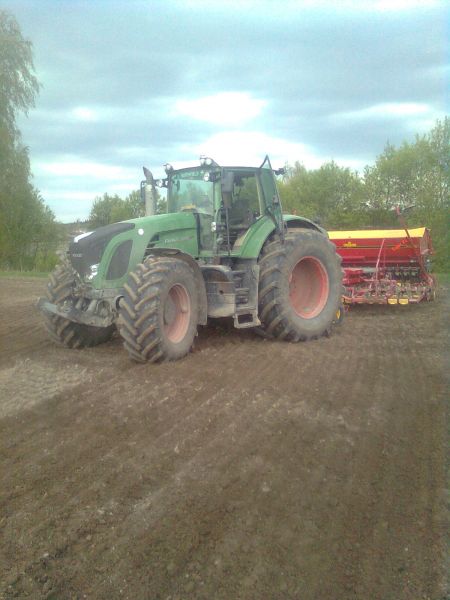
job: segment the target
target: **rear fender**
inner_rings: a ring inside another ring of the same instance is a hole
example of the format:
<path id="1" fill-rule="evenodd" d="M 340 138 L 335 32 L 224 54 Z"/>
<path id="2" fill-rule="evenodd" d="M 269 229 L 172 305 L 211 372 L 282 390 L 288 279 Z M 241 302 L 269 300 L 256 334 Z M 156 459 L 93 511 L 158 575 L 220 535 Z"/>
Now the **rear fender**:
<path id="1" fill-rule="evenodd" d="M 234 244 L 232 255 L 242 258 L 258 258 L 264 245 L 269 237 L 273 234 L 276 228 L 274 222 L 267 216 L 257 220 L 249 229 L 240 241 L 238 241 Z M 317 231 L 328 237 L 327 232 L 322 228 L 311 220 L 293 215 L 283 215 L 283 219 L 289 230 L 297 228 L 303 228 L 312 229 Z"/>
<path id="2" fill-rule="evenodd" d="M 327 231 L 319 225 L 313 221 L 304 217 L 300 217 L 295 215 L 284 215 L 284 220 L 289 230 L 298 228 L 307 229 L 311 229 L 319 232 L 328 237 Z"/>
<path id="3" fill-rule="evenodd" d="M 172 257 L 185 262 L 192 268 L 196 284 L 199 294 L 198 324 L 203 325 L 207 324 L 207 299 L 205 285 L 203 277 L 200 268 L 195 260 L 188 254 L 178 249 L 166 248 L 160 248 L 156 247 L 152 248 L 150 256 L 165 256 Z"/>

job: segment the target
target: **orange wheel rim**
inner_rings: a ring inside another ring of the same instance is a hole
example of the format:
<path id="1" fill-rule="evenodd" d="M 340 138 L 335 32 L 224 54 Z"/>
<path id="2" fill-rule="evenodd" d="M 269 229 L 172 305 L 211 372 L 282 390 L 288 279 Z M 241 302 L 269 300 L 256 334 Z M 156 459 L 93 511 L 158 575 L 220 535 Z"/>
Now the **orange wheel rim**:
<path id="1" fill-rule="evenodd" d="M 189 295 L 185 287 L 180 284 L 176 284 L 170 288 L 164 307 L 164 328 L 167 338 L 174 343 L 178 343 L 183 340 L 188 330 L 191 316 L 191 304 Z"/>
<path id="2" fill-rule="evenodd" d="M 307 319 L 313 318 L 320 314 L 326 304 L 329 294 L 329 280 L 327 272 L 321 261 L 315 257 L 307 256 L 298 261 L 291 271 L 289 279 L 289 301 L 296 314 L 301 317 Z"/>

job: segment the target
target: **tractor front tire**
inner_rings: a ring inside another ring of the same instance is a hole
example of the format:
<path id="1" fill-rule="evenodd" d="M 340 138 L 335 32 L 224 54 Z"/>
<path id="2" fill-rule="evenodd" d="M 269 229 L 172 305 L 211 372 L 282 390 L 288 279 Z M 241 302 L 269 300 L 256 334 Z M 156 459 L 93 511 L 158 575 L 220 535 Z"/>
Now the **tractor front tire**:
<path id="1" fill-rule="evenodd" d="M 313 230 L 303 229 L 296 232 L 288 232 L 283 243 L 278 238 L 269 242 L 264 246 L 259 262 L 260 268 L 259 297 L 259 317 L 262 323 L 261 332 L 266 336 L 295 342 L 314 339 L 330 332 L 332 325 L 342 301 L 342 281 L 341 260 L 333 245 L 325 235 Z"/>
<path id="2" fill-rule="evenodd" d="M 175 360 L 183 357 L 189 352 L 197 332 L 199 299 L 193 272 L 189 265 L 178 258 L 150 256 L 133 271 L 129 273 L 127 282 L 124 286 L 124 295 L 120 303 L 118 326 L 125 348 L 132 359 L 138 362 L 157 362 L 165 360 Z"/>
<path id="3" fill-rule="evenodd" d="M 114 325 L 107 327 L 98 327 L 77 323 L 54 314 L 45 314 L 45 322 L 47 330 L 50 336 L 56 343 L 65 347 L 74 349 L 76 348 L 91 347 L 108 341 L 112 336 L 115 329 Z M 74 303 L 76 300 L 73 295 L 73 289 L 77 275 L 68 261 L 63 260 L 49 276 L 49 281 L 47 285 L 47 298 L 51 303 L 61 307 L 66 302 Z"/>

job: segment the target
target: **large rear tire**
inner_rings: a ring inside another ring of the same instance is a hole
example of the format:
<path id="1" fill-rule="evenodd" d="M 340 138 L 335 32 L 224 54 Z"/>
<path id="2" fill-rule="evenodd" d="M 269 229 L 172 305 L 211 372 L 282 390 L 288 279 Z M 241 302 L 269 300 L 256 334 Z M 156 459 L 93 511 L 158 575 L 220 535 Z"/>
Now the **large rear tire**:
<path id="1" fill-rule="evenodd" d="M 259 305 L 259 315 L 264 335 L 289 341 L 302 341 L 316 338 L 329 333 L 341 302 L 342 290 L 341 258 L 337 255 L 334 245 L 322 234 L 316 231 L 304 229 L 287 234 L 284 243 L 277 239 L 269 242 L 264 246 L 260 260 Z"/>
<path id="2" fill-rule="evenodd" d="M 51 338 L 58 344 L 68 348 L 78 348 L 94 346 L 108 341 L 112 336 L 115 329 L 114 325 L 107 327 L 99 327 L 81 324 L 77 323 L 56 315 L 52 315 L 45 313 L 45 322 L 47 330 Z M 74 303 L 76 300 L 73 295 L 73 290 L 76 280 L 77 275 L 68 261 L 63 260 L 49 276 L 49 281 L 47 285 L 47 297 L 52 304 L 61 307 L 64 303 L 69 302 Z"/>
<path id="3" fill-rule="evenodd" d="M 120 303 L 118 326 L 120 334 L 124 341 L 124 346 L 131 358 L 138 362 L 156 362 L 166 360 L 175 360 L 183 357 L 189 352 L 197 332 L 198 318 L 198 293 L 193 272 L 189 265 L 180 259 L 161 256 L 163 257 L 148 257 L 143 264 L 139 264 L 134 271 L 130 272 L 127 282 L 124 286 L 124 296 Z"/>

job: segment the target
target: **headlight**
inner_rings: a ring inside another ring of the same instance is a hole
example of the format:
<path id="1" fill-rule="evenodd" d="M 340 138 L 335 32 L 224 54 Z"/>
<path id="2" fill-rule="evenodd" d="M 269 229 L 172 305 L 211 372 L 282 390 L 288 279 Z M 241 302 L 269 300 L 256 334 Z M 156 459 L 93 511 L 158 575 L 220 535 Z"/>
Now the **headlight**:
<path id="1" fill-rule="evenodd" d="M 89 267 L 89 270 L 85 277 L 88 281 L 91 281 L 97 275 L 98 271 L 99 264 L 94 264 Z"/>
<path id="2" fill-rule="evenodd" d="M 200 159 L 200 165 L 203 166 L 211 166 L 215 164 L 216 164 L 214 160 L 212 158 L 201 155 L 199 161 Z"/>
<path id="3" fill-rule="evenodd" d="M 76 243 L 77 243 L 82 239 L 86 237 L 87 237 L 93 233 L 93 231 L 88 232 L 84 233 L 83 233 L 75 237 L 74 236 L 73 242 Z"/>

